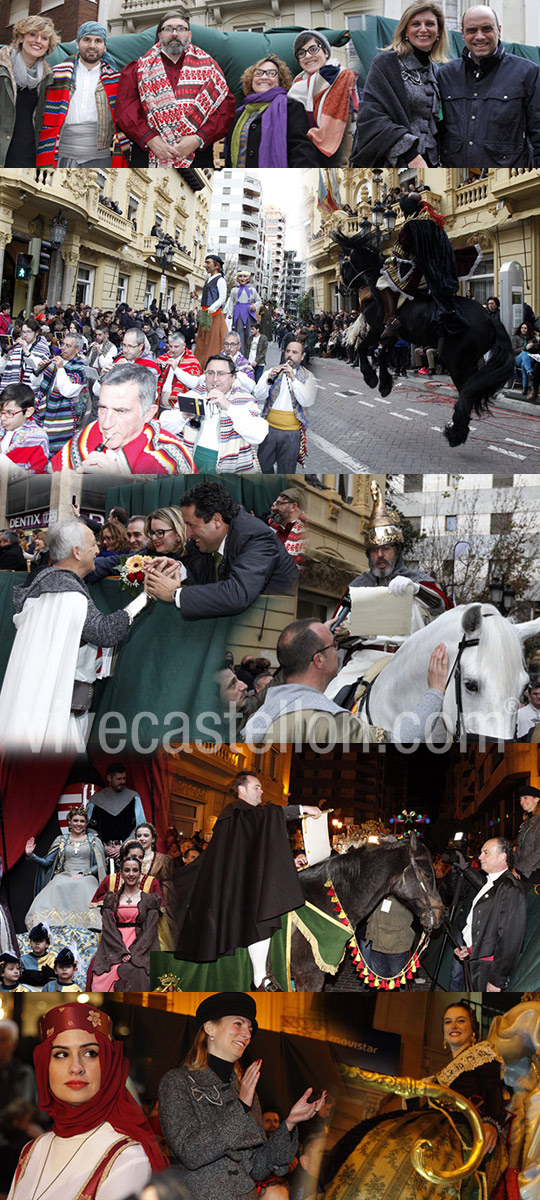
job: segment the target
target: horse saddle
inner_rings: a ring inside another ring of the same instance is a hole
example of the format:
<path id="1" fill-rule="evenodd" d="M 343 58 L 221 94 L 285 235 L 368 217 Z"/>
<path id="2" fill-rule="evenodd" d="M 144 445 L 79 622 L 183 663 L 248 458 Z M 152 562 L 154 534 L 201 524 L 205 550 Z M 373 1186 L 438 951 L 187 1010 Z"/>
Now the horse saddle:
<path id="1" fill-rule="evenodd" d="M 369 692 L 374 681 L 390 660 L 392 654 L 386 654 L 366 669 L 360 679 L 351 684 L 345 685 L 334 698 L 334 702 L 344 708 L 356 713 L 359 709 L 363 697 Z"/>

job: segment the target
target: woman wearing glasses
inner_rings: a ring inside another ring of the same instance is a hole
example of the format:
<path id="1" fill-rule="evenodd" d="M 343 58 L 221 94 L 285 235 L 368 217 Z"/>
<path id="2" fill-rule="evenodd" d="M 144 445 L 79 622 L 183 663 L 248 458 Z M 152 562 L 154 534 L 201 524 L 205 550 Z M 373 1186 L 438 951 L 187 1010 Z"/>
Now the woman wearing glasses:
<path id="1" fill-rule="evenodd" d="M 315 147 L 308 137 L 309 122 L 305 108 L 298 100 L 292 99 L 287 94 L 292 82 L 291 72 L 283 61 L 272 54 L 247 69 L 242 76 L 241 81 L 245 99 L 236 112 L 234 125 L 229 136 L 227 150 L 227 166 L 240 167 L 293 167 L 316 166 L 319 160 Z"/>
<path id="2" fill-rule="evenodd" d="M 300 102 L 306 110 L 309 126 L 308 137 L 317 151 L 317 165 L 334 166 L 347 165 L 349 153 L 347 133 L 350 125 L 351 106 L 356 102 L 356 75 L 353 70 L 342 68 L 337 59 L 331 58 L 331 45 L 322 33 L 307 30 L 297 36 L 294 43 L 294 53 L 301 71 L 290 89 L 289 98 Z"/>

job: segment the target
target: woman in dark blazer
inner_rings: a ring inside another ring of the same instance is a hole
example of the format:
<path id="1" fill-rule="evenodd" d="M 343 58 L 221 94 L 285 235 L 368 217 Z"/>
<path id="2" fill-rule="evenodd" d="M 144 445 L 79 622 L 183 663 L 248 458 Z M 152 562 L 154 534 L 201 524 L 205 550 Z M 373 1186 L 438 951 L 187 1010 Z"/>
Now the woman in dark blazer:
<path id="1" fill-rule="evenodd" d="M 234 124 L 227 142 L 226 165 L 234 167 L 303 167 L 316 166 L 318 162 L 317 151 L 307 136 L 309 126 L 306 112 L 301 102 L 289 98 L 287 94 L 292 82 L 292 76 L 285 63 L 274 55 L 270 54 L 244 71 L 241 81 L 245 99 L 236 111 Z"/>
<path id="2" fill-rule="evenodd" d="M 396 28 L 392 44 L 373 59 L 365 84 L 359 108 L 355 139 L 350 162 L 350 166 L 368 166 L 425 168 L 438 166 L 439 160 L 440 100 L 435 63 L 445 61 L 448 43 L 443 12 L 433 0 L 415 0 L 405 10 Z"/>

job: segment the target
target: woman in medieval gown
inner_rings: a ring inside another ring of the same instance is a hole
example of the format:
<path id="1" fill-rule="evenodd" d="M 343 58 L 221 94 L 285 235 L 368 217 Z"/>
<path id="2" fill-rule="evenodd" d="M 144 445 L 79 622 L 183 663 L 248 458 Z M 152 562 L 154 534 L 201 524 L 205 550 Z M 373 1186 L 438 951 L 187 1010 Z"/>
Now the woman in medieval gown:
<path id="1" fill-rule="evenodd" d="M 376 1196 L 378 1200 L 458 1200 L 505 1200 L 504 1179 L 507 1161 L 503 1130 L 506 1117 L 502 1077 L 504 1063 L 500 1055 L 488 1042 L 478 1041 L 478 1023 L 474 1011 L 465 1000 L 446 1008 L 443 1023 L 444 1035 L 450 1047 L 453 1060 L 431 1080 L 460 1093 L 475 1105 L 483 1126 L 486 1153 L 479 1169 L 459 1184 L 435 1185 L 422 1177 L 412 1165 L 410 1154 L 418 1140 L 428 1138 L 436 1149 L 436 1156 L 430 1157 L 429 1162 L 437 1172 L 454 1170 L 467 1160 L 471 1146 L 470 1128 L 459 1114 L 452 1113 L 451 1121 L 440 1108 L 386 1115 L 362 1122 L 347 1133 L 334 1148 L 329 1157 L 325 1200 L 356 1200 L 360 1197 Z"/>
<path id="2" fill-rule="evenodd" d="M 98 836 L 87 828 L 88 818 L 85 810 L 78 806 L 68 812 L 68 833 L 55 838 L 46 856 L 41 857 L 35 854 L 35 838 L 30 838 L 26 844 L 26 856 L 40 866 L 36 880 L 36 893 L 25 919 L 28 930 L 37 923 L 44 922 L 50 929 L 57 947 L 76 941 L 83 962 L 95 951 L 96 938 L 88 935 L 101 928 L 100 913 L 89 906 L 96 889 L 96 880 L 100 881 L 106 873 L 104 848 Z"/>

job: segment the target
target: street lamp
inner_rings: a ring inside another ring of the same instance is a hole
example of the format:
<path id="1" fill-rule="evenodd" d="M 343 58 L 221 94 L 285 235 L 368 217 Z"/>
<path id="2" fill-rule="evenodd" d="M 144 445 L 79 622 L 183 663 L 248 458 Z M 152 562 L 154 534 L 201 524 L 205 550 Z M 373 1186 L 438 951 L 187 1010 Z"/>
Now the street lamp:
<path id="1" fill-rule="evenodd" d="M 507 616 L 514 603 L 515 597 L 515 593 L 513 588 L 505 583 L 504 578 L 493 576 L 489 583 L 490 602 L 496 607 L 503 616 Z"/>
<path id="2" fill-rule="evenodd" d="M 157 243 L 155 251 L 156 257 L 162 271 L 168 266 L 172 264 L 174 258 L 176 247 L 171 235 L 164 233 L 160 237 Z"/>
<path id="3" fill-rule="evenodd" d="M 67 234 L 67 220 L 62 214 L 60 209 L 57 214 L 51 219 L 49 226 L 49 239 L 53 250 L 57 250 L 61 249 Z"/>

